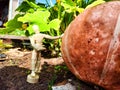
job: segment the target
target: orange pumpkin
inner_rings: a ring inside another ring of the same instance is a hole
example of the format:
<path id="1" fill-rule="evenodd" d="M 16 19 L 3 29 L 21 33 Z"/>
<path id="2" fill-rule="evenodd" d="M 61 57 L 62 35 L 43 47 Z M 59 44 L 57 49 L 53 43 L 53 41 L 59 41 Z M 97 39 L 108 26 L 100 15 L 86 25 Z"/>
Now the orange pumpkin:
<path id="1" fill-rule="evenodd" d="M 66 30 L 62 39 L 62 46 L 61 48 L 62 52 L 62 56 L 66 64 L 74 75 L 79 78 L 79 79 L 84 81 L 87 82 L 99 85 L 103 87 L 107 90 L 120 90 L 120 32 L 120 28 L 117 32 L 117 36 L 115 36 L 116 31 L 115 30 L 115 29 L 119 14 L 120 14 L 120 1 L 111 1 L 113 2 L 108 2 L 91 8 L 87 9 L 81 14 L 76 17 L 71 23 Z"/>

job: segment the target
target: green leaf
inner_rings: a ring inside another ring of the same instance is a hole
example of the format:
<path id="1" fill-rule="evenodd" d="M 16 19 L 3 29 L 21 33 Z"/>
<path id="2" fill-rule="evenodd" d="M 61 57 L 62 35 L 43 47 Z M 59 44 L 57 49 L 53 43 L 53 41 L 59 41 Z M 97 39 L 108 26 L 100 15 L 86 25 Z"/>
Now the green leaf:
<path id="1" fill-rule="evenodd" d="M 54 29 L 56 30 L 59 30 L 61 21 L 59 19 L 55 19 L 51 21 L 50 20 L 49 27 Z"/>
<path id="2" fill-rule="evenodd" d="M 70 13 L 70 11 L 71 13 L 76 6 L 76 2 L 75 4 L 72 0 L 61 0 L 61 4 L 65 9 L 66 11 Z"/>
<path id="3" fill-rule="evenodd" d="M 21 12 L 26 12 L 31 8 L 33 8 L 25 1 L 23 1 L 20 6 L 15 10 Z M 34 2 L 36 0 L 31 0 Z"/>
<path id="4" fill-rule="evenodd" d="M 16 20 L 18 19 L 18 18 L 22 16 L 23 15 L 18 14 L 14 17 L 15 18 L 9 21 L 5 24 L 6 28 L 0 28 L 0 34 L 7 34 L 12 32 L 16 30 L 17 29 L 21 29 L 22 27 L 22 22 Z"/>
<path id="5" fill-rule="evenodd" d="M 34 9 L 32 8 L 31 8 L 27 11 L 30 13 L 34 13 Z"/>
<path id="6" fill-rule="evenodd" d="M 77 5 L 71 0 L 61 0 L 61 5 L 65 7 L 63 8 L 67 8 L 65 9 L 70 8 Z"/>
<path id="7" fill-rule="evenodd" d="M 49 22 L 48 21 L 50 14 L 51 13 L 47 10 L 44 10 L 40 11 L 42 10 L 38 10 L 33 13 L 26 13 L 23 17 L 19 17 L 18 20 L 19 21 L 24 23 L 28 22 L 30 24 L 28 28 L 27 29 L 30 33 L 31 34 L 35 32 L 32 30 L 32 25 L 35 24 L 39 26 L 40 30 L 40 32 L 49 31 L 50 29 L 49 25 L 48 24 Z"/>
<path id="8" fill-rule="evenodd" d="M 103 0 L 98 0 L 96 1 L 95 1 L 91 4 L 86 7 L 86 9 L 89 8 L 93 7 L 100 4 L 105 3 L 105 1 Z"/>
<path id="9" fill-rule="evenodd" d="M 17 29 L 10 33 L 11 35 L 24 36 L 25 36 L 25 30 L 21 30 Z"/>
<path id="10" fill-rule="evenodd" d="M 47 10 L 44 11 L 38 10 L 34 13 L 34 15 L 37 19 L 37 22 L 45 22 L 47 23 L 48 21 L 49 15 L 50 17 L 50 12 Z M 38 21 L 38 20 L 39 20 L 40 21 Z"/>
<path id="11" fill-rule="evenodd" d="M 47 10 L 44 11 L 38 10 L 33 13 L 27 13 L 22 17 L 18 18 L 18 21 L 20 21 L 24 23 L 27 22 L 33 23 L 38 22 L 40 23 L 45 22 L 47 23 L 48 21 L 47 22 L 49 15 L 50 17 L 50 12 Z"/>
<path id="12" fill-rule="evenodd" d="M 82 13 L 84 10 L 84 8 L 82 8 L 76 7 L 76 11 L 79 11 L 77 12 Z"/>
<path id="13" fill-rule="evenodd" d="M 38 25 L 40 29 L 40 32 L 43 32 L 50 31 L 50 28 L 48 24 L 46 23 L 42 23 L 38 24 Z"/>
<path id="14" fill-rule="evenodd" d="M 45 4 L 38 3 L 40 4 L 38 6 L 35 2 L 35 0 L 24 0 L 21 4 L 16 10 L 17 11 L 22 12 L 26 12 L 24 13 L 28 12 L 32 12 L 32 14 L 34 10 L 35 11 L 37 9 L 45 10 L 46 8 L 45 9 Z"/>
<path id="15" fill-rule="evenodd" d="M 0 48 L 10 48 L 14 46 L 10 44 L 8 44 L 3 42 L 3 40 L 0 40 Z"/>
<path id="16" fill-rule="evenodd" d="M 7 34 L 15 30 L 16 29 L 6 28 L 0 28 L 0 34 Z"/>
<path id="17" fill-rule="evenodd" d="M 14 29 L 19 28 L 23 27 L 22 26 L 22 22 L 16 20 L 18 19 L 18 18 L 22 16 L 23 15 L 18 14 L 14 17 L 15 18 L 9 21 L 4 25 L 8 28 Z"/>
<path id="18" fill-rule="evenodd" d="M 34 3 L 36 2 L 27 1 L 29 0 L 23 0 L 26 1 L 29 6 L 33 8 L 37 8 L 36 9 L 40 7 L 36 4 Z"/>
<path id="19" fill-rule="evenodd" d="M 30 35 L 33 35 L 31 34 L 35 33 L 32 27 L 34 25 L 28 25 L 30 26 L 26 29 L 28 30 Z"/>
<path id="20" fill-rule="evenodd" d="M 31 21 L 30 17 L 33 15 L 30 13 L 26 13 L 23 17 L 19 17 L 18 20 L 19 21 L 24 23 L 29 22 Z"/>
<path id="21" fill-rule="evenodd" d="M 46 23 L 34 23 L 39 26 L 40 32 L 43 32 L 50 31 L 50 28 L 48 24 Z M 32 25 L 28 25 L 30 26 L 26 29 L 28 30 L 30 35 L 33 35 L 31 34 L 35 33 L 32 27 L 34 24 L 30 24 Z"/>

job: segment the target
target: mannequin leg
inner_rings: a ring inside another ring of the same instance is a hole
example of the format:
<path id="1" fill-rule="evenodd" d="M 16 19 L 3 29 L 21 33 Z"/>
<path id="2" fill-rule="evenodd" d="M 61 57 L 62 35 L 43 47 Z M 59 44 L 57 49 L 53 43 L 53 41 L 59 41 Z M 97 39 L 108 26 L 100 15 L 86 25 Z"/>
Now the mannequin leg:
<path id="1" fill-rule="evenodd" d="M 31 57 L 32 61 L 32 64 L 31 62 L 32 68 L 31 68 L 32 70 L 31 75 L 30 73 L 27 77 L 27 82 L 32 83 L 37 83 L 39 79 L 39 76 L 35 73 L 35 69 L 38 56 L 37 58 L 37 51 L 35 50 L 33 50 L 32 55 L 32 59 Z"/>
<path id="2" fill-rule="evenodd" d="M 40 72 L 41 64 L 40 66 L 41 62 L 41 52 L 39 51 L 37 51 L 37 59 L 35 67 L 35 71 L 36 73 L 40 73 Z"/>
<path id="3" fill-rule="evenodd" d="M 37 52 L 38 51 L 34 50 L 32 52 L 32 59 L 31 57 L 32 61 L 31 66 L 32 71 L 31 75 L 34 76 L 35 76 L 35 69 L 37 61 Z"/>

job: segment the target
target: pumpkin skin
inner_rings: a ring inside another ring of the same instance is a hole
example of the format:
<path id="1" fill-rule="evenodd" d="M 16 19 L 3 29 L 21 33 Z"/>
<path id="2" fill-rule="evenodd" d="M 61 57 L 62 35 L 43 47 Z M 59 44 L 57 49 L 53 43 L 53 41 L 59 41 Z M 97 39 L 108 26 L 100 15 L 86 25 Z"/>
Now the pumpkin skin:
<path id="1" fill-rule="evenodd" d="M 61 48 L 62 56 L 66 64 L 72 73 L 81 80 L 85 81 L 86 82 L 96 84 L 101 86 L 107 90 L 120 90 L 120 45 L 120 35 L 119 33 L 117 38 L 118 40 L 118 44 L 117 48 L 114 48 L 112 46 L 110 50 L 110 44 L 110 43 L 113 38 L 114 32 L 115 34 L 115 29 L 117 21 L 120 11 L 120 1 L 111 1 L 113 2 L 108 2 L 91 8 L 87 9 L 81 14 L 76 17 L 67 28 L 62 39 L 62 43 Z M 112 57 L 114 53 L 114 59 L 111 58 L 111 55 Z M 115 52 L 111 54 L 112 50 L 113 51 Z M 114 49 L 115 49 L 117 50 L 114 51 Z M 111 50 L 111 52 L 108 51 Z"/>

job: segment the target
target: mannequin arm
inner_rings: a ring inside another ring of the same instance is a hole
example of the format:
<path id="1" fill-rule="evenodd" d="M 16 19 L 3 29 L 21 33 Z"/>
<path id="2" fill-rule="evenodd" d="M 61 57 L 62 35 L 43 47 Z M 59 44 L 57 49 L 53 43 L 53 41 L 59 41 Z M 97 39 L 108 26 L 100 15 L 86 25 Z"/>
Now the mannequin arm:
<path id="1" fill-rule="evenodd" d="M 61 37 L 65 34 L 63 34 L 60 36 L 55 36 L 45 35 L 44 33 L 44 38 L 49 39 L 53 39 L 51 40 L 63 38 Z"/>

